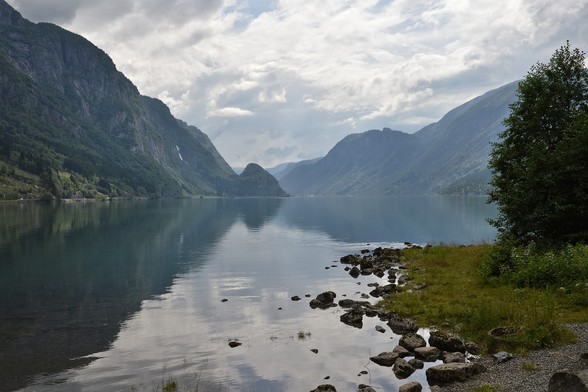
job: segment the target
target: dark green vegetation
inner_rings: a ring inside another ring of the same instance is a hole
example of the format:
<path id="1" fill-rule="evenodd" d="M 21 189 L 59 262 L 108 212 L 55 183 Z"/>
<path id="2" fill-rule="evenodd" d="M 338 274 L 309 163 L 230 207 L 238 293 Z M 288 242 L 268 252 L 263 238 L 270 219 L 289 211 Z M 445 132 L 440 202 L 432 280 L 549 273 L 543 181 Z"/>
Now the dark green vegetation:
<path id="1" fill-rule="evenodd" d="M 408 267 L 408 274 L 412 279 L 400 293 L 396 294 L 386 303 L 386 307 L 408 317 L 412 317 L 422 326 L 435 325 L 481 344 L 486 352 L 509 350 L 520 352 L 547 347 L 571 341 L 571 335 L 562 327 L 562 323 L 588 321 L 588 267 L 588 247 L 578 248 L 577 262 L 582 264 L 583 275 L 573 276 L 576 266 L 570 266 L 567 253 L 554 254 L 537 261 L 563 270 L 560 276 L 556 277 L 548 288 L 530 286 L 519 281 L 522 276 L 512 279 L 508 277 L 488 278 L 483 270 L 491 249 L 490 245 L 467 246 L 469 247 L 441 246 L 405 250 L 403 254 Z M 419 283 L 427 283 L 427 288 L 412 292 L 408 289 Z M 492 329 L 504 327 L 505 334 L 488 334 Z"/>
<path id="2" fill-rule="evenodd" d="M 374 130 L 347 136 L 331 149 L 325 157 L 314 163 L 302 165 L 294 168 L 279 181 L 282 186 L 290 194 L 341 195 L 375 195 L 439 193 L 450 194 L 487 194 L 490 175 L 487 164 L 492 142 L 496 142 L 498 133 L 504 129 L 502 121 L 508 114 L 510 105 L 516 98 L 517 83 L 514 82 L 487 93 L 464 104 L 446 114 L 439 122 L 427 126 L 412 135 L 388 129 L 382 131 Z"/>
<path id="3" fill-rule="evenodd" d="M 107 55 L 84 38 L 49 23 L 30 23 L 4 1 L 0 0 L 0 199 L 37 198 L 164 197 L 177 197 L 193 195 L 248 195 L 248 191 L 240 186 L 241 182 L 250 190 L 252 177 L 245 181 L 234 173 L 202 131 L 175 118 L 161 101 L 140 95 L 137 89 L 116 67 Z M 261 181 L 255 188 L 256 194 L 271 195 L 283 194 L 283 190 L 274 188 L 278 193 L 265 192 L 260 184 L 267 182 L 264 176 L 257 176 Z"/>
<path id="4" fill-rule="evenodd" d="M 588 72 L 585 67 L 585 54 L 567 44 L 555 52 L 548 64 L 539 63 L 531 68 L 527 76 L 519 85 L 517 99 L 511 106 L 511 113 L 504 122 L 506 128 L 492 150 L 490 165 L 492 172 L 490 200 L 498 204 L 498 217 L 491 222 L 499 229 L 498 241 L 492 246 L 426 248 L 422 250 L 411 249 L 405 252 L 414 283 L 426 283 L 428 288 L 414 293 L 405 290 L 387 306 L 406 315 L 415 315 L 420 323 L 443 325 L 466 337 L 482 343 L 487 351 L 505 349 L 522 351 L 552 346 L 570 339 L 562 323 L 588 321 L 588 185 Z"/>
<path id="5" fill-rule="evenodd" d="M 585 67 L 585 54 L 577 49 L 571 49 L 568 43 L 555 52 L 547 65 L 539 63 L 531 68 L 527 76 L 519 85 L 517 101 L 511 105 L 512 112 L 505 122 L 506 127 L 499 142 L 495 144 L 490 162 L 493 176 L 490 200 L 498 204 L 498 218 L 492 221 L 499 231 L 499 237 L 485 270 L 488 276 L 510 276 L 520 284 L 535 287 L 545 287 L 588 277 L 588 263 L 585 245 L 588 240 L 588 72 Z"/>

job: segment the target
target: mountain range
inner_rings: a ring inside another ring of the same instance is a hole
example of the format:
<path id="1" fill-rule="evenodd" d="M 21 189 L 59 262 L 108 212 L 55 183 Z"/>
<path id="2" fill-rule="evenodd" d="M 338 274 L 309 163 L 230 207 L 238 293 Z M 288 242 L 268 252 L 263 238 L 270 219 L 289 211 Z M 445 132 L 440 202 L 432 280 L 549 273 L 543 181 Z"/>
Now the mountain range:
<path id="1" fill-rule="evenodd" d="M 4 1 L 0 0 L 0 198 L 79 197 L 177 197 L 193 195 L 263 196 L 286 196 L 277 181 L 258 165 L 249 166 L 240 177 L 234 172 L 201 130 L 173 117 L 168 107 L 159 100 L 141 95 L 136 87 L 117 69 L 108 55 L 84 38 L 52 24 L 29 22 Z"/>
<path id="2" fill-rule="evenodd" d="M 412 134 L 386 128 L 348 135 L 334 146 L 325 157 L 310 163 L 306 162 L 293 168 L 279 179 L 281 186 L 289 193 L 295 195 L 376 195 L 441 193 L 448 194 L 486 194 L 491 173 L 486 166 L 493 143 L 498 140 L 498 135 L 504 128 L 502 122 L 509 112 L 509 105 L 515 101 L 518 82 L 513 82 L 488 92 L 450 111 L 437 122 L 429 125 Z"/>

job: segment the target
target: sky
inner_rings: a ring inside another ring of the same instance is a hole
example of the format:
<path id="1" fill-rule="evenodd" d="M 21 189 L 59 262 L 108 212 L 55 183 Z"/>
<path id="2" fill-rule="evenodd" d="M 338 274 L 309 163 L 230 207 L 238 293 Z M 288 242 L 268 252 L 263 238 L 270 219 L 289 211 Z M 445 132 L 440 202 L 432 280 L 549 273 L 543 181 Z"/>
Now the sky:
<path id="1" fill-rule="evenodd" d="M 118 0 L 6 0 L 26 18 L 34 22 L 52 22 L 83 36 L 105 51 L 142 94 L 158 98 L 168 105 L 174 115 L 205 132 L 228 163 L 234 167 L 242 167 L 252 161 L 269 168 L 278 164 L 323 156 L 345 135 L 386 127 L 410 133 L 438 120 L 451 109 L 487 91 L 524 77 L 533 63 L 547 62 L 555 50 L 569 41 L 572 46 L 588 52 L 588 0 Z"/>

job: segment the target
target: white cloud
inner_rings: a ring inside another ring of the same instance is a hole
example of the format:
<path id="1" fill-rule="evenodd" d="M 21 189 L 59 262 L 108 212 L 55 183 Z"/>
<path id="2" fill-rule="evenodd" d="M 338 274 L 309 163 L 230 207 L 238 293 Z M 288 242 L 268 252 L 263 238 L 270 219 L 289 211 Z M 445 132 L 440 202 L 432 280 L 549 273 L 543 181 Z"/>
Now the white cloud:
<path id="1" fill-rule="evenodd" d="M 157 0 L 10 0 L 12 4 L 35 20 L 51 20 L 85 36 L 106 51 L 119 67 L 145 94 L 158 97 L 168 104 L 176 116 L 196 125 L 208 134 L 229 163 L 242 166 L 252 160 L 268 166 L 298 158 L 323 155 L 347 133 L 383 127 L 412 131 L 438 119 L 450 109 L 490 89 L 523 77 L 530 66 L 539 61 L 547 61 L 554 50 L 569 39 L 572 45 L 588 51 L 588 3 L 581 0 L 462 0 L 331 0 L 302 2 L 298 0 L 172 0 L 164 2 Z"/>

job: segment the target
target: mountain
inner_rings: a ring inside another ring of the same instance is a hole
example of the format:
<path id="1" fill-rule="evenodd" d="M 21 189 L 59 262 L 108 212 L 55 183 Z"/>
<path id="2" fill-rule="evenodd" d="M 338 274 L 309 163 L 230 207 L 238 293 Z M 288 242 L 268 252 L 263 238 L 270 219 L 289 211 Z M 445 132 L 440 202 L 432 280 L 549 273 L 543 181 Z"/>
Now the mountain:
<path id="1" fill-rule="evenodd" d="M 423 128 L 412 135 L 386 128 L 347 136 L 333 147 L 324 158 L 314 163 L 295 168 L 280 180 L 282 187 L 291 194 L 302 195 L 375 195 L 449 193 L 453 194 L 474 193 L 478 194 L 485 193 L 490 176 L 487 164 L 492 145 L 498 138 L 498 133 L 503 130 L 502 120 L 509 114 L 509 105 L 515 101 L 518 82 L 513 82 L 478 97 L 450 111 L 440 120 Z"/>
<path id="2" fill-rule="evenodd" d="M 34 24 L 25 19 L 4 1 L 0 1 L 0 197 L 127 197 L 131 196 L 174 197 L 193 195 L 248 195 L 239 185 L 244 182 L 228 165 L 205 134 L 197 128 L 173 117 L 168 107 L 159 100 L 141 95 L 136 87 L 118 70 L 107 54 L 82 37 L 49 23 Z M 264 189 L 256 189 L 256 193 L 264 193 Z"/>
<path id="3" fill-rule="evenodd" d="M 237 189 L 234 194 L 238 196 L 263 196 L 268 195 L 284 197 L 289 195 L 280 187 L 278 180 L 260 166 L 256 164 L 252 163 L 247 165 L 243 171 L 239 176 L 239 181 Z"/>
<path id="4" fill-rule="evenodd" d="M 267 171 L 275 177 L 279 181 L 286 175 L 295 168 L 303 165 L 312 164 L 323 158 L 321 157 L 312 159 L 295 162 L 289 162 L 280 164 L 271 168 L 268 168 Z"/>

